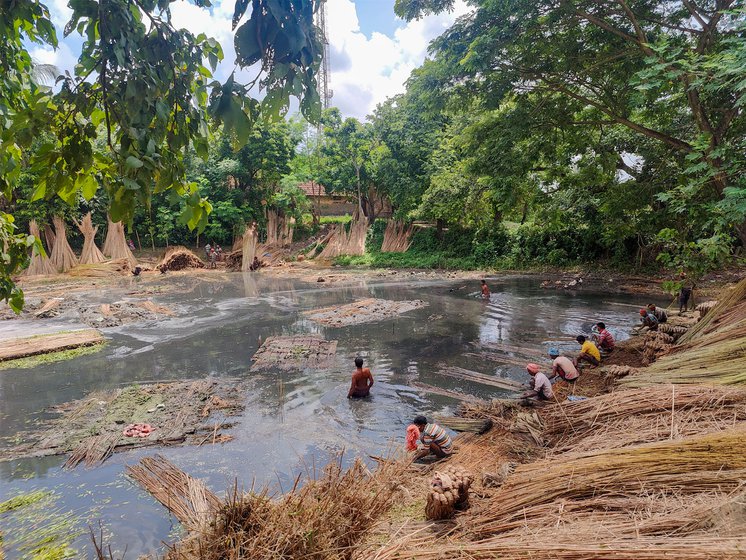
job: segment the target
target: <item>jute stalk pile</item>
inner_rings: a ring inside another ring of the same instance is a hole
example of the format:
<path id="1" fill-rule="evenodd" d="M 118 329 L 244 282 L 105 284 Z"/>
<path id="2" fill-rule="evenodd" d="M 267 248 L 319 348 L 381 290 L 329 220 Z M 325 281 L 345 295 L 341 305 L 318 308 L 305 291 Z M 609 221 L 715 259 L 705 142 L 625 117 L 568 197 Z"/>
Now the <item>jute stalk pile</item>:
<path id="1" fill-rule="evenodd" d="M 32 250 L 32 255 L 30 264 L 28 268 L 25 272 L 25 275 L 52 275 L 57 273 L 57 271 L 50 261 L 47 255 L 39 252 L 35 246 Z M 29 223 L 29 228 L 30 234 L 40 240 L 40 232 L 37 224 L 35 220 L 31 220 Z"/>
<path id="2" fill-rule="evenodd" d="M 207 522 L 221 506 L 219 498 L 206 487 L 203 482 L 188 475 L 160 455 L 143 458 L 138 465 L 126 467 L 126 474 L 166 507 L 188 531 L 198 531 L 207 527 Z"/>
<path id="3" fill-rule="evenodd" d="M 93 225 L 90 211 L 80 222 L 75 222 L 84 237 L 84 243 L 80 258 L 80 264 L 96 264 L 104 262 L 106 259 L 102 252 L 98 248 L 95 242 L 95 236 L 98 230 L 98 226 Z"/>
<path id="4" fill-rule="evenodd" d="M 362 255 L 365 251 L 365 244 L 368 226 L 367 221 L 363 218 L 357 218 L 350 223 L 349 232 L 346 228 L 344 224 L 337 224 L 333 227 L 327 243 L 324 248 L 318 256 L 322 258 L 330 259 L 342 255 Z"/>
<path id="5" fill-rule="evenodd" d="M 128 246 L 122 221 L 114 223 L 108 215 L 108 226 L 106 238 L 103 247 L 102 251 L 104 255 L 114 260 L 122 259 L 126 259 L 132 268 L 137 265 L 137 261 Z"/>
<path id="6" fill-rule="evenodd" d="M 742 320 L 746 319 L 746 279 L 743 279 L 732 289 L 725 293 L 719 298 L 718 303 L 707 312 L 705 316 L 684 335 L 680 338 L 679 343 L 681 344 L 689 342 L 703 335 L 713 331 L 722 325 L 732 324 L 738 320 Z"/>
<path id="7" fill-rule="evenodd" d="M 256 251 L 258 239 L 258 235 L 256 229 L 256 225 L 252 224 L 246 228 L 245 232 L 242 239 L 242 252 L 241 271 L 246 272 L 250 271 L 253 262 L 256 255 Z"/>
<path id="8" fill-rule="evenodd" d="M 67 240 L 66 235 L 66 227 L 63 219 L 56 215 L 53 220 L 55 231 L 55 240 L 50 259 L 52 266 L 59 272 L 66 272 L 78 264 L 78 260 Z"/>
<path id="9" fill-rule="evenodd" d="M 167 553 L 167 558 L 185 560 L 214 560 L 247 558 L 297 560 L 311 558 L 330 560 L 350 559 L 355 547 L 364 539 L 379 517 L 391 507 L 407 465 L 403 463 L 385 463 L 372 473 L 358 460 L 347 470 L 342 470 L 341 461 L 333 461 L 318 479 L 297 480 L 292 490 L 275 501 L 270 498 L 267 490 L 243 492 L 234 487 L 219 504 L 214 495 L 196 481 L 163 459 L 145 460 L 138 467 L 128 469 L 128 473 L 183 522 L 190 533 Z"/>
<path id="10" fill-rule="evenodd" d="M 466 508 L 469 503 L 469 489 L 473 481 L 473 476 L 461 466 L 450 465 L 435 472 L 431 481 L 425 509 L 426 518 L 432 520 L 448 519 L 453 517 L 457 508 Z"/>
<path id="11" fill-rule="evenodd" d="M 268 210 L 267 215 L 267 235 L 266 246 L 278 246 L 282 247 L 290 245 L 292 243 L 295 218 L 288 218 L 284 215 L 280 215 L 276 210 Z"/>
<path id="12" fill-rule="evenodd" d="M 385 229 L 381 252 L 395 252 L 402 253 L 407 251 L 411 245 L 413 232 L 413 225 L 406 225 L 403 221 L 395 220 L 389 220 Z"/>
<path id="13" fill-rule="evenodd" d="M 622 390 L 577 402 L 565 402 L 542 409 L 541 414 L 544 425 L 543 435 L 555 453 L 616 448 L 684 437 L 724 430 L 739 422 L 746 421 L 746 390 L 727 387 L 710 387 L 679 385 L 666 385 L 641 389 Z"/>
<path id="14" fill-rule="evenodd" d="M 645 334 L 643 354 L 650 363 L 654 362 L 657 358 L 667 353 L 671 347 L 674 341 L 673 337 L 663 332 L 651 331 Z"/>
<path id="15" fill-rule="evenodd" d="M 567 455 L 520 466 L 484 508 L 477 520 L 472 519 L 469 530 L 476 535 L 485 537 L 528 525 L 541 526 L 559 507 L 575 516 L 582 512 L 620 511 L 624 513 L 635 510 L 640 501 L 654 494 L 675 494 L 683 496 L 707 493 L 733 491 L 741 485 L 746 472 L 746 455 L 742 452 L 746 441 L 746 431 L 743 427 L 727 431 L 671 442 L 649 444 L 635 447 Z M 634 534 L 634 526 L 627 529 Z"/>
<path id="16" fill-rule="evenodd" d="M 161 262 L 157 267 L 159 271 L 176 271 L 186 269 L 193 269 L 204 268 L 204 262 L 191 251 L 185 247 L 181 246 L 174 246 L 167 249 Z"/>

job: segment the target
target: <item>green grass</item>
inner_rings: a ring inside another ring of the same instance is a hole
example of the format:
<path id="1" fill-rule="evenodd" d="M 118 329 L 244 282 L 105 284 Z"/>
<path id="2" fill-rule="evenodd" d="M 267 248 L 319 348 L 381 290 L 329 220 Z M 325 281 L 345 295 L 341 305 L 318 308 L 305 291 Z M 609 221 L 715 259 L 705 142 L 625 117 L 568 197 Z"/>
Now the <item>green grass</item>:
<path id="1" fill-rule="evenodd" d="M 105 341 L 97 344 L 61 351 L 42 354 L 0 362 L 0 370 L 9 369 L 26 369 L 35 367 L 44 364 L 52 363 L 71 359 L 95 353 L 99 351 L 105 346 Z"/>
<path id="2" fill-rule="evenodd" d="M 319 223 L 323 225 L 324 224 L 346 224 L 352 222 L 352 216 L 348 214 L 343 216 L 321 216 L 319 219 Z"/>
<path id="3" fill-rule="evenodd" d="M 369 252 L 359 256 L 341 256 L 335 259 L 334 264 L 342 266 L 378 268 L 403 268 L 457 270 L 476 270 L 486 268 L 480 264 L 472 257 L 457 257 L 446 255 L 442 253 L 434 253 L 422 254 L 409 252 L 403 253 L 391 253 Z"/>

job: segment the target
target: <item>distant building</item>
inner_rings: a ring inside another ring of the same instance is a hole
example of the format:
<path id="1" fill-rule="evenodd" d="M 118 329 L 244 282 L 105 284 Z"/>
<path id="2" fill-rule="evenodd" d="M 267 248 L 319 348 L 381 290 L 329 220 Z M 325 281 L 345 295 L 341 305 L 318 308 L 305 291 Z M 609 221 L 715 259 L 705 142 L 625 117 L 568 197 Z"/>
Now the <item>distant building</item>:
<path id="1" fill-rule="evenodd" d="M 307 196 L 312 203 L 314 208 L 319 216 L 341 216 L 349 214 L 353 214 L 357 206 L 356 201 L 350 199 L 346 196 L 337 194 L 328 194 L 324 186 L 315 182 L 306 182 L 298 185 L 299 188 L 304 191 Z"/>

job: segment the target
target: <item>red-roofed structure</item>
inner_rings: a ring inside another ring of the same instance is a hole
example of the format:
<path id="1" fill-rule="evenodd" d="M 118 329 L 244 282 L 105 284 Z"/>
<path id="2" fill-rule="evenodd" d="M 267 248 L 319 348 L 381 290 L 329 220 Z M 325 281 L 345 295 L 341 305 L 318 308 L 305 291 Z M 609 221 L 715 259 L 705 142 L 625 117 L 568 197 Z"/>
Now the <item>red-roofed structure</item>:
<path id="1" fill-rule="evenodd" d="M 327 195 L 326 190 L 324 186 L 315 182 L 312 181 L 308 182 L 302 183 L 297 186 L 308 196 L 311 197 L 326 197 Z"/>

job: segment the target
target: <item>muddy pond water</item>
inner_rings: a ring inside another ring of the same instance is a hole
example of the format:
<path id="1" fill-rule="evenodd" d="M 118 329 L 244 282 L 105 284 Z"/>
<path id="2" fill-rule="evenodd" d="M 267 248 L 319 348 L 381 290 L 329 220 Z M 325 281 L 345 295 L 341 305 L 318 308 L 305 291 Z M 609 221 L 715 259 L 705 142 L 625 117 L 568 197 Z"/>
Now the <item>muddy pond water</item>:
<path id="1" fill-rule="evenodd" d="M 233 485 L 269 484 L 278 489 L 288 488 L 299 472 L 321 466 L 334 453 L 345 449 L 345 457 L 385 454 L 390 445 L 403 445 L 405 427 L 416 413 L 450 413 L 457 404 L 453 399 L 420 392 L 410 384 L 417 382 L 485 397 L 502 396 L 499 390 L 438 375 L 439 365 L 451 365 L 525 381 L 525 370 L 518 366 L 502 366 L 472 355 L 476 343 L 503 343 L 535 350 L 554 346 L 576 352 L 575 335 L 589 332 L 595 321 L 604 320 L 618 339 L 624 339 L 636 319 L 631 297 L 541 290 L 538 278 L 504 277 L 488 280 L 493 293 L 488 302 L 477 299 L 478 281 L 419 279 L 403 273 L 369 276 L 339 285 L 310 282 L 273 275 L 240 273 L 210 277 L 173 277 L 154 301 L 173 308 L 177 315 L 160 321 L 104 329 L 109 344 L 99 353 L 28 369 L 0 370 L 0 458 L 14 436 L 47 415 L 49 406 L 83 397 L 91 392 L 159 380 L 178 380 L 225 376 L 251 379 L 245 410 L 229 433 L 235 438 L 226 444 L 166 448 L 157 451 L 219 493 Z M 115 454 L 98 468 L 63 470 L 64 457 L 52 457 L 0 462 L 0 502 L 18 494 L 41 489 L 53 491 L 58 513 L 72 512 L 78 530 L 101 524 L 113 551 L 127 550 L 126 558 L 163 551 L 163 543 L 178 537 L 178 523 L 157 503 L 124 476 L 124 467 L 157 450 L 148 449 Z M 314 333 L 339 342 L 332 365 L 322 371 L 249 372 L 252 356 L 267 336 Z M 423 299 L 427 306 L 381 322 L 330 329 L 309 321 L 302 312 L 370 297 L 398 300 Z M 363 356 L 376 378 L 372 398 L 358 402 L 345 399 L 355 356 Z M 13 536 L 31 530 L 31 521 L 0 520 L 10 558 L 22 558 L 25 553 L 13 549 Z M 90 555 L 90 537 L 84 533 L 72 543 L 82 558 Z M 116 290 L 90 290 L 90 301 L 111 302 Z M 59 326 L 70 326 L 63 317 L 56 320 Z M 12 327 L 32 328 L 37 322 Z"/>

